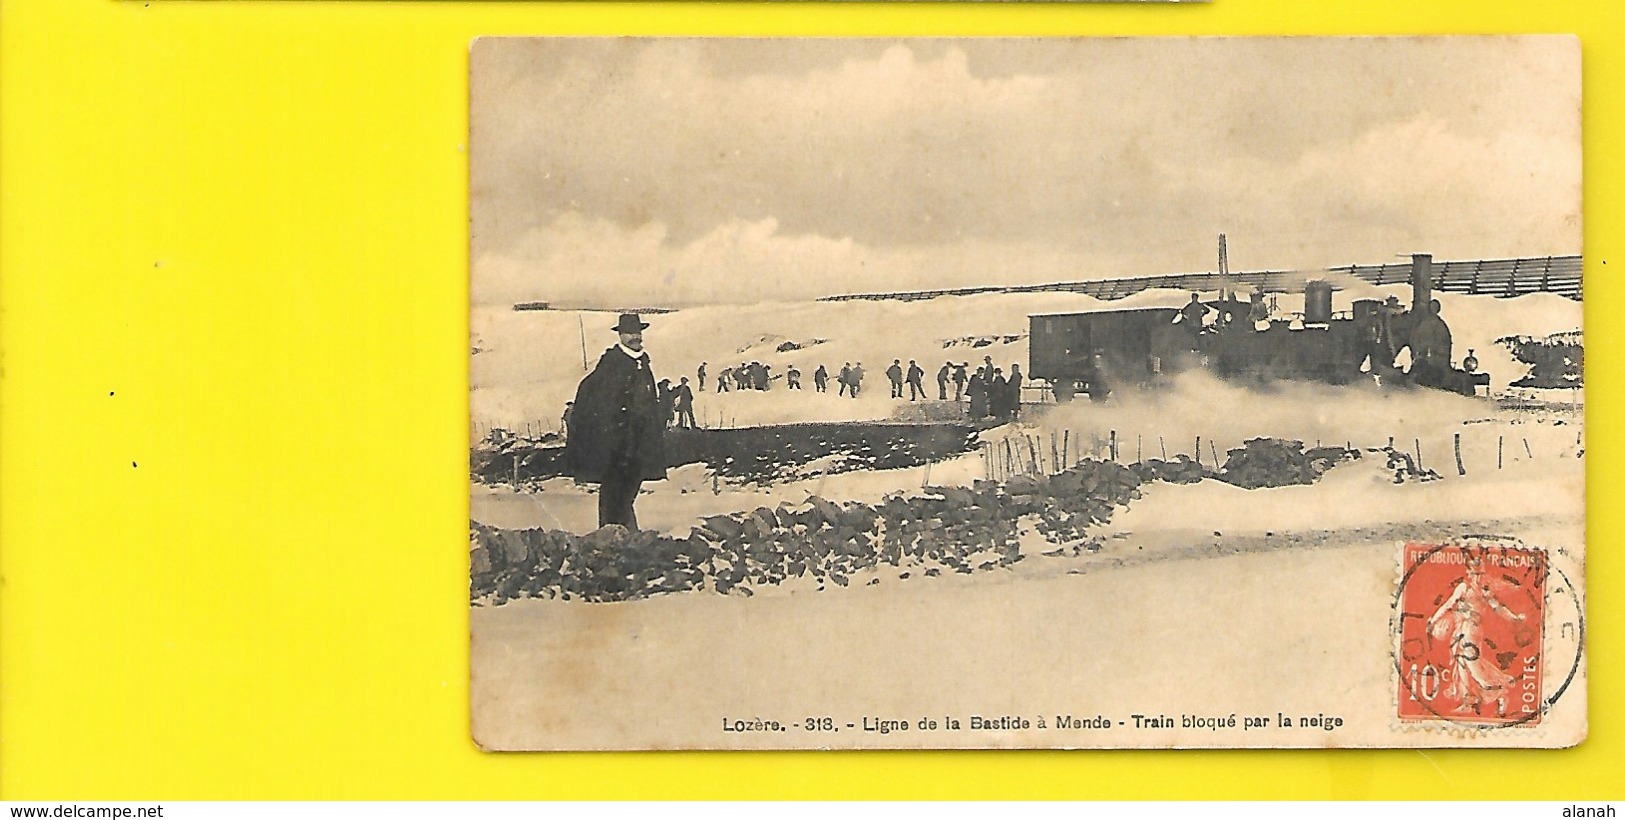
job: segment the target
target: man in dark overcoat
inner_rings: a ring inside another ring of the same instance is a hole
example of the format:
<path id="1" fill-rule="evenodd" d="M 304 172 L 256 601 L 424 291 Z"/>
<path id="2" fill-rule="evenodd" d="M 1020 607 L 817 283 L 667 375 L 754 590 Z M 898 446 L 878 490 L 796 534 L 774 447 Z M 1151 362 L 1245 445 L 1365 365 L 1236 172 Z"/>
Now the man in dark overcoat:
<path id="1" fill-rule="evenodd" d="M 1446 376 L 1452 368 L 1452 334 L 1447 324 L 1440 315 L 1441 303 L 1436 299 L 1424 306 L 1416 306 L 1420 313 L 1411 328 L 1409 343 L 1412 355 L 1411 375 L 1416 382 L 1425 386 L 1442 386 Z"/>
<path id="2" fill-rule="evenodd" d="M 1001 368 L 994 368 L 986 386 L 988 405 L 988 412 L 1000 423 L 1009 421 L 1008 400 L 1008 383 Z"/>
<path id="3" fill-rule="evenodd" d="M 683 376 L 678 385 L 672 388 L 671 394 L 675 413 L 675 426 L 681 428 L 692 429 L 698 426 L 693 412 L 693 392 L 689 385 L 688 377 Z"/>
<path id="4" fill-rule="evenodd" d="M 577 481 L 599 484 L 599 525 L 618 524 L 637 530 L 634 504 L 641 482 L 666 478 L 664 443 L 665 424 L 642 334 L 649 325 L 634 313 L 621 314 L 615 329 L 620 335 L 620 343 L 606 350 L 593 371 L 581 381 L 575 399 L 567 455 Z"/>
<path id="5" fill-rule="evenodd" d="M 986 367 L 979 367 L 975 373 L 970 377 L 966 393 L 969 399 L 969 418 L 974 421 L 978 421 L 988 415 L 989 408 L 988 395 L 988 381 L 989 375 Z"/>
<path id="6" fill-rule="evenodd" d="M 1018 419 L 1020 415 L 1021 392 L 1024 379 L 1018 363 L 1012 363 L 1010 375 L 1007 380 L 1006 393 L 1006 412 L 1011 419 Z"/>

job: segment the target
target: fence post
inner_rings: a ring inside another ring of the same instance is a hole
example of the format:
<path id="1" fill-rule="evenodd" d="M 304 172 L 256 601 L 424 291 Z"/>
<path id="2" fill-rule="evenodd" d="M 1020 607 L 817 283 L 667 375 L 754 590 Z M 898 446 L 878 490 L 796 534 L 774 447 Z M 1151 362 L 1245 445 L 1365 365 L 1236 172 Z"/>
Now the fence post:
<path id="1" fill-rule="evenodd" d="M 1454 453 L 1456 464 L 1458 471 L 1458 475 L 1466 475 L 1462 459 L 1461 440 L 1461 434 L 1457 431 L 1454 435 Z"/>
<path id="2" fill-rule="evenodd" d="M 1118 462 L 1118 451 L 1117 432 L 1114 430 L 1110 430 L 1109 451 L 1110 459 L 1114 462 Z"/>
<path id="3" fill-rule="evenodd" d="M 1414 439 L 1414 444 L 1418 471 L 1424 470 L 1422 455 L 1419 438 Z"/>

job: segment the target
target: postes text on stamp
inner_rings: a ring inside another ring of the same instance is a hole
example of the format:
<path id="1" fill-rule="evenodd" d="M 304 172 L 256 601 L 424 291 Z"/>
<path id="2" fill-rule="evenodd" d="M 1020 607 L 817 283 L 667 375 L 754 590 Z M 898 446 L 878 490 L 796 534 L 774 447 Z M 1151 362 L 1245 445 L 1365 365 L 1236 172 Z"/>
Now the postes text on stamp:
<path id="1" fill-rule="evenodd" d="M 1405 543 L 1397 625 L 1398 717 L 1403 720 L 1439 720 L 1488 726 L 1535 725 L 1542 716 L 1542 644 L 1548 564 L 1543 549 L 1478 542 L 1439 544 Z"/>

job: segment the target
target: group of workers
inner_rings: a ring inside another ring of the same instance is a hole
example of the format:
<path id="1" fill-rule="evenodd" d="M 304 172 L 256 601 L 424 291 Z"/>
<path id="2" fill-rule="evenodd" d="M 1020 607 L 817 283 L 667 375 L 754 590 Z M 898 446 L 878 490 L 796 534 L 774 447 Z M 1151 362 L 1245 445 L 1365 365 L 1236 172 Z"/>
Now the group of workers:
<path id="1" fill-rule="evenodd" d="M 967 417 L 977 420 L 990 418 L 1006 422 L 1019 416 L 1020 392 L 1024 379 L 1019 364 L 1011 364 L 1008 374 L 988 356 L 974 372 L 969 371 L 969 363 L 946 361 L 936 372 L 937 399 L 941 401 L 968 402 Z M 699 392 L 704 392 L 710 384 L 719 393 L 741 390 L 770 390 L 779 377 L 772 374 L 772 366 L 753 361 L 727 368 L 717 374 L 714 382 L 708 380 L 708 363 L 702 362 L 696 372 Z M 926 372 L 915 359 L 908 360 L 906 367 L 899 357 L 885 371 L 890 387 L 890 398 L 914 401 L 929 400 L 929 393 L 924 384 Z M 861 361 L 845 362 L 833 377 L 838 396 L 856 398 L 862 392 L 865 369 Z M 681 385 L 673 389 L 676 426 L 692 426 L 692 395 L 685 376 Z M 832 377 L 825 365 L 819 364 L 812 374 L 813 390 L 819 393 L 827 393 Z M 792 390 L 802 390 L 801 370 L 791 363 L 783 374 L 784 388 Z"/>

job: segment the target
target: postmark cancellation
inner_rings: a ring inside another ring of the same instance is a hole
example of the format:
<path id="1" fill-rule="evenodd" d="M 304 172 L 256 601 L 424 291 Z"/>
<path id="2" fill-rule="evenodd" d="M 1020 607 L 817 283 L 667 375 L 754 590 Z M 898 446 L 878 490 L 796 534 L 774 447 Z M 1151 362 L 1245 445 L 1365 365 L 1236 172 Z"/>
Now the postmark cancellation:
<path id="1" fill-rule="evenodd" d="M 1550 715 L 1581 673 L 1584 610 L 1564 565 L 1567 553 L 1523 544 L 1517 540 L 1485 536 L 1435 543 L 1405 542 L 1401 546 L 1393 625 L 1396 720 L 1401 727 L 1453 735 L 1550 729 Z M 1584 727 L 1557 730 L 1554 745 L 1572 745 L 1584 737 Z"/>

